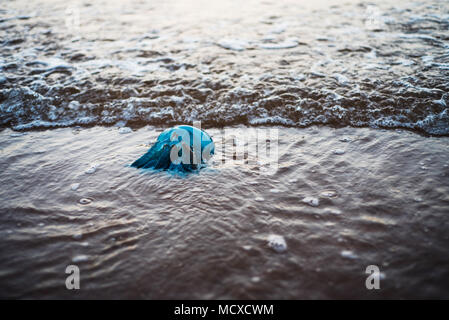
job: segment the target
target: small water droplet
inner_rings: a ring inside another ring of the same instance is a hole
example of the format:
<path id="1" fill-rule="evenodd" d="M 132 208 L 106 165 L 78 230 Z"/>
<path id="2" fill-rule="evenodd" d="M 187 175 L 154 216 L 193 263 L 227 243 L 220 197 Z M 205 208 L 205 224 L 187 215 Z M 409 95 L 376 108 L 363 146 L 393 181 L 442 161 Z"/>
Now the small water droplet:
<path id="1" fill-rule="evenodd" d="M 79 203 L 85 205 L 90 204 L 92 201 L 92 199 L 88 198 L 83 198 L 79 200 Z"/>

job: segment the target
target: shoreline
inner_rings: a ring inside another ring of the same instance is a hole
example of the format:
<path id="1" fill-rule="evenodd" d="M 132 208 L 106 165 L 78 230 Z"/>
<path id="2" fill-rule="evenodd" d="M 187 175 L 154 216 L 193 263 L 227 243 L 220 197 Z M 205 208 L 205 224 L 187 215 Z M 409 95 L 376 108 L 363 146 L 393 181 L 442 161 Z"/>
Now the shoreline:
<path id="1" fill-rule="evenodd" d="M 247 123 L 233 123 L 221 125 L 208 124 L 207 121 L 205 126 L 202 122 L 202 128 L 206 130 L 220 130 L 235 127 L 260 128 L 280 128 L 304 130 L 311 128 L 327 128 L 335 130 L 343 129 L 347 128 L 352 129 L 363 129 L 378 130 L 383 132 L 387 131 L 398 132 L 408 132 L 427 138 L 449 138 L 449 134 L 433 134 L 426 131 L 412 128 L 402 127 L 376 127 L 367 125 L 363 126 L 333 125 L 316 123 L 304 126 L 300 126 L 284 124 L 272 123 L 251 124 Z M 0 132 L 7 130 L 19 133 L 40 132 L 49 130 L 66 129 L 90 129 L 98 127 L 109 128 L 114 128 L 118 129 L 123 127 L 132 129 L 134 132 L 146 128 L 161 128 L 165 129 L 184 124 L 186 123 L 176 122 L 165 124 L 154 124 L 130 121 L 126 123 L 96 124 L 91 124 L 79 125 L 81 124 L 70 125 L 50 123 L 46 127 L 45 125 L 41 126 L 22 128 L 18 129 L 17 127 L 0 127 Z"/>

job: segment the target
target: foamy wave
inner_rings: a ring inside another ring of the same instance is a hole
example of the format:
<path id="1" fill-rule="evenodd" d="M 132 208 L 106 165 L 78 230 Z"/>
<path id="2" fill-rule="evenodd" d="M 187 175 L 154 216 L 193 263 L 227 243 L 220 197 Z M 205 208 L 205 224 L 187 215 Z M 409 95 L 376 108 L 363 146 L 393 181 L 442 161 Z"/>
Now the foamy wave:
<path id="1" fill-rule="evenodd" d="M 82 32 L 98 18 L 90 12 L 82 12 L 86 23 L 74 34 L 69 30 L 59 28 L 60 20 L 35 16 L 24 24 L 5 11 L 4 28 L 0 29 L 0 37 L 4 39 L 0 56 L 0 126 L 22 130 L 71 126 L 114 125 L 129 126 L 181 124 L 199 120 L 209 127 L 239 124 L 256 125 L 279 125 L 301 127 L 317 124 L 335 126 L 369 126 L 377 128 L 404 128 L 434 135 L 449 135 L 447 109 L 449 104 L 448 43 L 445 31 L 449 27 L 444 10 L 418 3 L 411 7 L 402 3 L 393 11 L 386 3 L 378 3 L 379 15 L 367 19 L 365 6 L 345 5 L 313 11 L 298 17 L 299 7 L 293 4 L 291 10 L 273 3 L 269 6 L 283 14 L 262 10 L 261 15 L 250 15 L 234 12 L 238 19 L 203 21 L 184 17 L 161 15 L 159 23 L 168 27 L 149 31 L 147 22 L 134 20 L 131 28 L 124 32 L 120 19 L 112 15 L 108 27 L 88 34 Z M 185 34 L 185 30 L 196 30 L 191 34 Z M 322 21 L 324 15 L 330 20 Z"/>

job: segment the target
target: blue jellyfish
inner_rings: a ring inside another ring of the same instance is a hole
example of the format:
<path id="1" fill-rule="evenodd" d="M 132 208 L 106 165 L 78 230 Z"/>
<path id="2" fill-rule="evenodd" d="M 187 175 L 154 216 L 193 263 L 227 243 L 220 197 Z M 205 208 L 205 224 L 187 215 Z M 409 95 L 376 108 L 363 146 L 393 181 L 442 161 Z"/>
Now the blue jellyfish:
<path id="1" fill-rule="evenodd" d="M 214 153 L 214 143 L 211 137 L 205 132 L 195 127 L 185 125 L 181 125 L 164 131 L 159 135 L 155 144 L 141 157 L 131 164 L 132 167 L 141 168 L 147 168 L 167 170 L 179 172 L 190 172 L 198 170 L 211 158 Z"/>

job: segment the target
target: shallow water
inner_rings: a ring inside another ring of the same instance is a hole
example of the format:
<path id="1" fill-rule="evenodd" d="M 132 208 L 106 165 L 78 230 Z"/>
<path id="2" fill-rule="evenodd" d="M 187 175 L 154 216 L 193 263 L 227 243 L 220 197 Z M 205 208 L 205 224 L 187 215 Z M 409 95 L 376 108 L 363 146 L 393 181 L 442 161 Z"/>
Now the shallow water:
<path id="1" fill-rule="evenodd" d="M 447 107 L 449 100 L 449 6 L 447 1 L 412 2 L 408 1 L 379 1 L 375 4 L 354 1 L 336 2 L 313 1 L 313 5 L 303 1 L 97 1 L 52 1 L 8 1 L 2 4 L 0 23 L 1 52 L 0 57 L 0 126 L 21 129 L 59 126 L 109 124 L 126 121 L 133 125 L 187 123 L 197 119 L 210 126 L 240 124 L 277 124 L 300 127 L 316 124 L 343 126 L 400 127 L 435 135 L 449 135 L 449 118 Z"/>
<path id="2" fill-rule="evenodd" d="M 232 152 L 222 153 L 222 140 L 226 151 L 234 144 L 218 129 L 207 130 L 215 140 L 217 153 L 209 167 L 197 175 L 177 176 L 162 172 L 146 172 L 126 166 L 148 149 L 148 143 L 154 141 L 161 129 L 147 126 L 128 134 L 120 134 L 118 128 L 95 127 L 90 129 L 68 128 L 29 133 L 18 136 L 8 129 L 0 134 L 2 184 L 0 188 L 1 205 L 0 210 L 0 296 L 20 298 L 292 298 L 449 298 L 448 250 L 449 139 L 423 137 L 414 133 L 350 128 L 336 129 L 311 127 L 306 129 L 279 128 L 279 167 L 275 170 L 263 170 L 263 166 L 235 157 Z M 65 289 L 65 268 L 72 263 L 80 267 L 81 289 L 75 292 Z M 367 265 L 377 265 L 382 273 L 381 290 L 365 289 Z M 253 144 L 252 128 L 241 126 L 230 128 L 237 139 Z M 273 246 L 273 234 L 285 238 L 286 248 L 275 239 Z M 344 150 L 344 154 L 335 154 L 338 149 Z"/>
<path id="3" fill-rule="evenodd" d="M 447 107 L 449 100 L 449 7 L 447 1 L 344 2 L 302 1 L 38 1 L 2 1 L 0 19 L 0 297 L 15 298 L 365 298 L 449 298 L 448 210 L 449 206 L 449 139 L 449 118 Z M 185 176 L 137 170 L 128 166 L 146 151 L 167 126 L 200 120 L 215 142 L 217 152 L 209 166 L 197 174 Z M 278 131 L 278 140 L 267 139 L 279 152 L 264 164 L 251 153 L 237 154 L 233 150 L 242 145 L 251 149 L 258 145 L 255 129 Z M 74 263 L 81 268 L 81 291 L 65 289 L 66 267 Z M 379 266 L 381 273 L 381 290 L 366 290 L 366 267 L 370 265 Z"/>

